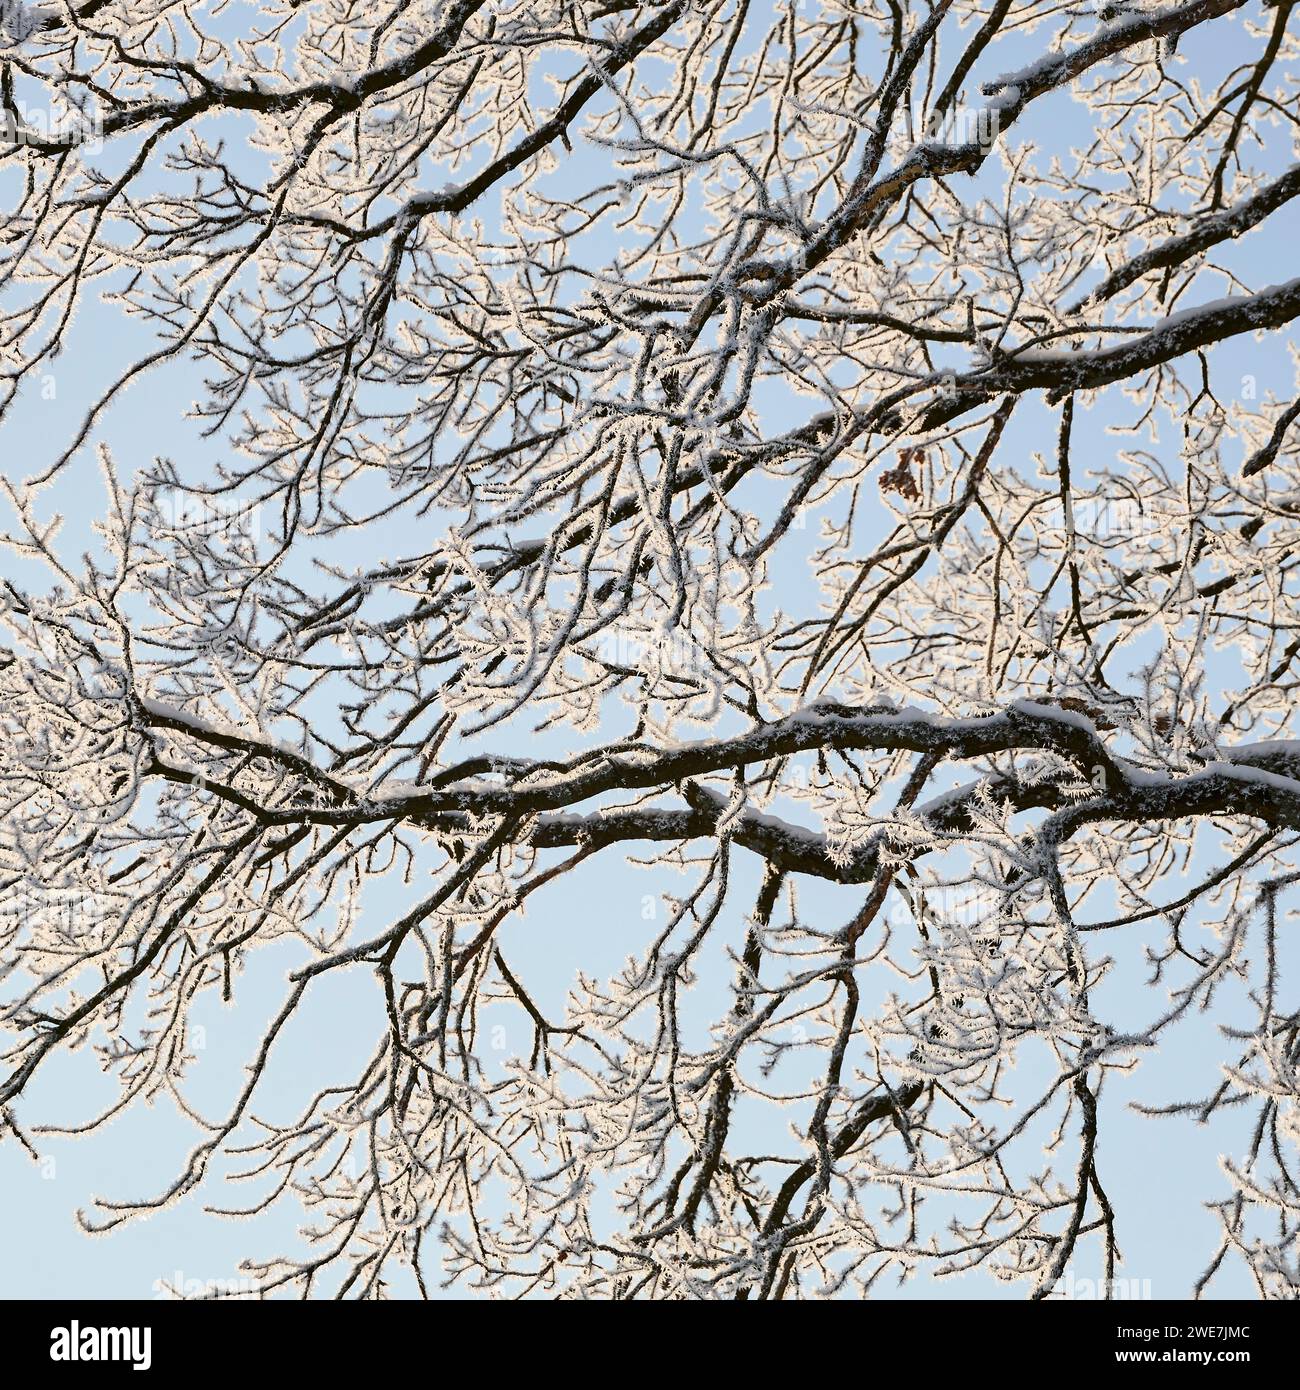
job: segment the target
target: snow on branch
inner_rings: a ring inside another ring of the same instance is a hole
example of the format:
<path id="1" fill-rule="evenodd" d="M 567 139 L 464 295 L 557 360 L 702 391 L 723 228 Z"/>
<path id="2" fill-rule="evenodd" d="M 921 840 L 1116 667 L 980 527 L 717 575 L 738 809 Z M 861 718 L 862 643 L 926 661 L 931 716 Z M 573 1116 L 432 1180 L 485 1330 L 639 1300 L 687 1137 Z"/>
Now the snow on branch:
<path id="1" fill-rule="evenodd" d="M 277 1202 L 307 1212 L 303 1249 L 244 1261 L 241 1289 L 297 1294 L 769 1299 L 853 1294 L 974 1271 L 1050 1298 L 1076 1258 L 1117 1266 L 1128 1209 L 1105 1142 L 1123 1070 L 1151 1116 L 1252 1115 L 1252 1150 L 1206 1195 L 1222 1227 L 1197 1289 L 1237 1262 L 1265 1297 L 1296 1297 L 1298 1022 L 1285 953 L 1300 839 L 1300 463 L 1299 282 L 1270 261 L 1300 188 L 1289 132 L 1300 120 L 1290 8 L 1224 0 L 1035 6 L 764 0 L 415 0 L 408 4 L 68 0 L 0 7 L 0 429 L 5 460 L 0 558 L 0 1140 L 39 1157 L 60 1057 L 93 1073 L 103 1107 L 64 1126 L 88 1142 L 129 1105 L 204 1121 L 160 1191 L 99 1199 L 82 1224 L 102 1231 L 186 1200 L 256 1223 Z M 351 1067 L 279 1108 L 286 1042 L 347 991 Z M 256 1033 L 224 1114 L 210 1115 L 200 1020 L 210 999 Z M 1219 1026 L 1218 1068 L 1178 1040 L 1200 1018 Z M 1179 1062 L 1176 1092 L 1143 1065 L 1166 1047 Z"/>

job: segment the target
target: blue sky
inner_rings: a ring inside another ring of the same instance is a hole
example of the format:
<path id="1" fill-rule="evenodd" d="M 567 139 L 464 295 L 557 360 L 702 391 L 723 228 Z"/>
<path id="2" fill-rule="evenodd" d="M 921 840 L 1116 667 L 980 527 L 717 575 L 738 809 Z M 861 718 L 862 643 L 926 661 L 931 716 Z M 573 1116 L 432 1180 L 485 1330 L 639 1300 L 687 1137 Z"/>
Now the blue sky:
<path id="1" fill-rule="evenodd" d="M 287 1199 L 255 1222 L 235 1222 L 205 1213 L 203 1203 L 233 1200 L 221 1177 L 238 1165 L 217 1162 L 199 1190 L 172 1208 L 95 1240 L 80 1234 L 71 1215 L 93 1197 L 148 1196 L 171 1182 L 196 1134 L 187 1121 L 163 1104 L 131 1109 L 89 1140 L 41 1139 L 46 1162 L 35 1164 L 13 1144 L 0 1145 L 0 1230 L 18 1258 L 0 1262 L 0 1296 L 152 1297 L 163 1279 L 193 1283 L 235 1277 L 240 1257 L 271 1255 L 294 1243 L 303 1212 Z M 1226 1191 L 1218 1156 L 1240 1151 L 1246 1117 L 1227 1116 L 1213 1126 L 1143 1119 L 1126 1106 L 1129 1100 L 1163 1101 L 1209 1089 L 1203 1080 L 1226 1054 L 1217 1025 L 1232 1014 L 1227 995 L 1217 1015 L 1192 1018 L 1132 1076 L 1110 1082 L 1104 1097 L 1100 1165 L 1119 1215 L 1124 1277 L 1149 1281 L 1153 1296 L 1183 1297 L 1215 1246 L 1217 1223 L 1201 1203 Z M 504 928 L 503 949 L 543 1006 L 558 1015 L 578 967 L 594 975 L 612 972 L 643 943 L 647 911 L 684 882 L 673 870 L 630 868 L 611 850 L 584 871 L 541 892 Z M 33 474 L 74 433 L 86 406 L 149 336 L 110 306 L 88 302 L 49 380 L 31 381 L 0 431 L 0 466 L 11 479 Z M 349 1078 L 373 1039 L 381 1002 L 371 974 L 332 974 L 314 990 L 275 1055 L 257 1112 L 283 1121 L 318 1084 Z M 220 440 L 202 440 L 183 412 L 201 389 L 192 365 L 163 367 L 135 384 L 104 416 L 92 437 L 107 443 L 126 477 L 163 453 L 201 474 L 221 458 Z M 300 950 L 283 943 L 255 952 L 232 1010 L 204 995 L 196 1020 L 206 1032 L 190 1095 L 215 1114 L 237 1083 L 263 1023 L 279 1005 L 287 972 L 302 962 Z M 83 1122 L 116 1093 L 86 1051 L 51 1058 L 20 1107 L 20 1121 Z M 1158 920 L 1106 941 L 1115 968 L 1094 1005 L 1107 1017 L 1142 1019 L 1163 1009 L 1162 992 L 1147 989 L 1143 947 L 1161 940 Z M 1251 378 L 1258 397 L 1290 398 L 1297 374 L 1283 334 L 1238 341 L 1214 350 L 1212 367 L 1227 396 Z M 105 504 L 102 477 L 92 450 L 84 447 L 57 484 L 41 497 L 40 513 L 66 518 L 59 547 L 68 558 L 95 544 L 89 525 Z M 1284 212 L 1221 256 L 1257 289 L 1293 274 L 1297 214 Z M 1045 152 L 1065 150 L 1087 138 L 1087 110 L 1062 93 L 1041 101 L 1010 136 L 1012 148 L 1031 138 Z M 1108 398 L 1107 407 L 1077 416 L 1076 456 L 1084 466 L 1111 467 L 1125 440 L 1107 432 L 1123 414 Z M 1258 50 L 1238 21 L 1232 50 L 1225 46 L 1223 24 L 1184 43 L 1190 71 L 1218 72 Z M 1025 402 L 1002 447 L 1031 469 L 1033 452 L 1051 450 L 1055 416 L 1041 402 Z M 390 877 L 369 884 L 357 930 L 365 935 L 389 922 L 429 881 L 404 886 Z M 976 1274 L 960 1280 L 918 1280 L 902 1290 L 878 1289 L 915 1298 L 1021 1296 L 1023 1289 Z M 803 907 L 838 923 L 857 910 L 861 890 L 801 884 Z M 774 576 L 773 599 L 788 609 L 808 606 L 816 591 L 796 554 Z M 1037 54 L 1046 30 L 998 45 L 970 86 Z M 382 552 L 395 557 L 428 544 L 422 524 L 410 519 L 385 531 Z M 526 1055 L 533 1039 L 516 1014 L 501 1012 L 500 1055 Z M 727 962 L 719 949 L 697 988 L 700 1018 L 719 997 Z M 573 748 L 579 739 L 562 729 L 537 740 L 520 720 L 511 735 L 524 747 Z M 751 903 L 757 890 L 757 864 L 741 855 L 735 904 Z M 799 403 L 774 400 L 767 408 L 773 430 L 798 421 Z M 1188 872 L 1189 882 L 1215 862 L 1215 836 L 1208 830 Z M 1082 1246 L 1072 1268 L 1080 1279 L 1100 1273 L 1100 1250 Z M 1154 449 L 1178 468 L 1178 430 L 1169 421 Z M 1230 1269 L 1214 1287 L 1218 1296 L 1251 1294 L 1244 1276 Z M 34 570 L 6 556 L 3 572 L 23 583 L 40 584 Z M 1291 156 L 1276 133 L 1262 167 L 1281 168 Z M 1208 275 L 1185 305 L 1229 292 Z M 1002 165 L 993 159 L 979 180 L 991 195 L 1001 186 Z M 612 250 L 597 241 L 581 251 L 596 264 Z M 580 149 L 580 164 L 599 165 L 606 153 Z M 1033 1086 L 1037 1063 L 1025 1056 L 1025 1086 Z M 1105 896 L 1092 905 L 1091 921 L 1106 914 Z M 726 926 L 733 938 L 741 920 L 738 906 Z M 746 1124 L 774 1123 L 768 1114 L 743 1117 Z M 1231 662 L 1210 679 L 1231 679 Z"/>

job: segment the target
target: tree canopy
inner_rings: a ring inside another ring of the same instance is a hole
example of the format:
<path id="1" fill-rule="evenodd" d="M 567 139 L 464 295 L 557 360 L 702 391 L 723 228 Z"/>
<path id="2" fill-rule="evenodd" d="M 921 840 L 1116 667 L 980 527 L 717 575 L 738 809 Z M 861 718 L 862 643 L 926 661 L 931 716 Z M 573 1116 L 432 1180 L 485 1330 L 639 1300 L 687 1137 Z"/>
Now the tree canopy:
<path id="1" fill-rule="evenodd" d="M 419 1288 L 555 1298 L 805 1298 L 984 1269 L 1045 1298 L 1087 1242 L 1114 1276 L 1124 1232 L 1100 1150 L 1110 1083 L 1174 1048 L 1188 1019 L 1221 1010 L 1221 1055 L 1151 1111 L 1211 1123 L 1249 1112 L 1248 1150 L 1205 1195 L 1219 1226 L 1189 1293 L 1237 1263 L 1263 1298 L 1300 1294 L 1300 1007 L 1287 932 L 1300 818 L 1300 742 L 1295 741 L 1300 384 L 1286 335 L 1300 311 L 1300 278 L 1269 284 L 1267 250 L 1295 213 L 1300 92 L 1292 4 L 1237 0 L 386 0 L 47 0 L 0 14 L 0 440 L 90 352 L 85 399 L 5 448 L 4 645 L 0 668 L 0 1135 L 38 1154 L 49 1119 L 28 1095 L 54 1053 L 92 1048 L 116 1089 L 86 1134 L 137 1102 L 173 1104 L 200 1129 L 171 1186 L 147 1199 L 104 1197 L 81 1221 L 102 1231 L 192 1194 L 220 1153 L 237 1153 L 251 1181 L 226 1207 L 301 1201 L 313 1222 L 306 1248 L 244 1266 L 261 1291 L 378 1296 L 403 1267 Z M 505 937 L 527 908 L 534 942 L 600 882 L 648 867 L 677 885 L 638 921 L 612 924 L 627 960 L 550 995 Z M 258 1103 L 278 1043 L 313 990 L 341 974 L 369 980 L 380 1021 L 347 1074 L 272 1117 Z M 268 946 L 281 999 L 221 1115 L 192 1102 L 194 1011 L 214 994 L 235 1008 Z M 1148 967 L 1143 1007 L 1115 1007 L 1112 975 L 1126 957 Z M 55 516 L 93 493 L 94 541 L 66 543 Z M 185 445 L 165 454 L 124 411 L 140 400 Z M 492 1050 L 494 1017 L 531 1038 L 515 1056 Z M 1258 390 L 1250 352 L 1282 364 Z"/>

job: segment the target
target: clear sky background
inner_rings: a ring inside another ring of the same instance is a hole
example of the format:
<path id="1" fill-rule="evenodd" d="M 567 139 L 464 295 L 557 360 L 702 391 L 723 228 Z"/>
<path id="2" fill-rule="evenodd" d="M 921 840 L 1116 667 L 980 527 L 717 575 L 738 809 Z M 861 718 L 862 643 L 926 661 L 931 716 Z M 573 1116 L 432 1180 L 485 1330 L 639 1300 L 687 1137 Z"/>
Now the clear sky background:
<path id="1" fill-rule="evenodd" d="M 134 1107 L 89 1140 L 42 1138 L 39 1165 L 10 1142 L 0 1150 L 0 1297 L 153 1297 L 164 1279 L 184 1285 L 235 1277 L 238 1260 L 293 1248 L 304 1213 L 291 1198 L 251 1223 L 209 1215 L 204 1205 L 241 1197 L 221 1180 L 236 1165 L 216 1161 L 200 1189 L 168 1210 L 94 1240 L 78 1231 L 72 1214 L 94 1197 L 150 1196 L 173 1180 L 197 1132 L 168 1106 Z M 1148 1281 L 1154 1297 L 1184 1297 L 1216 1246 L 1217 1222 L 1201 1203 L 1226 1192 L 1218 1157 L 1242 1153 L 1245 1114 L 1200 1127 L 1190 1120 L 1144 1120 L 1127 1106 L 1130 1099 L 1158 1103 L 1210 1091 L 1217 1065 L 1230 1054 L 1218 1026 L 1233 1016 L 1234 999 L 1225 993 L 1215 1015 L 1191 1018 L 1130 1077 L 1111 1079 L 1104 1095 L 1099 1166 L 1119 1216 L 1123 1277 Z M 608 850 L 584 871 L 541 892 L 504 929 L 504 951 L 543 1007 L 558 1015 L 579 964 L 588 975 L 613 972 L 645 940 L 645 907 L 685 881 L 671 869 L 633 869 Z M 0 429 L 0 467 L 10 478 L 31 475 L 73 436 L 86 406 L 149 338 L 110 307 L 87 303 L 50 381 L 31 381 L 12 417 Z M 274 1056 L 256 1112 L 278 1120 L 286 1119 L 318 1085 L 351 1076 L 375 1035 L 380 1000 L 370 971 L 330 974 L 310 995 Z M 195 1020 L 206 1032 L 190 1095 L 216 1115 L 238 1084 L 263 1022 L 276 1010 L 303 948 L 283 943 L 252 953 L 233 1009 L 203 995 Z M 108 442 L 125 477 L 162 453 L 201 473 L 220 458 L 220 441 L 201 440 L 183 412 L 200 391 L 192 366 L 182 363 L 154 373 L 132 387 L 106 414 L 94 437 Z M 20 1122 L 82 1123 L 116 1094 L 86 1051 L 51 1057 L 17 1111 Z M 1105 942 L 1116 966 L 1093 1005 L 1120 1029 L 1163 1011 L 1164 993 L 1148 989 L 1144 945 L 1160 945 L 1159 918 Z M 1210 357 L 1223 399 L 1252 377 L 1259 397 L 1292 398 L 1296 371 L 1283 334 L 1221 346 Z M 89 524 L 104 506 L 103 482 L 92 449 L 84 448 L 59 484 L 42 497 L 42 515 L 64 515 L 61 551 L 70 558 L 94 543 Z M 1293 276 L 1299 218 L 1285 210 L 1222 255 L 1255 289 Z M 1030 139 L 1046 157 L 1088 139 L 1088 112 L 1065 93 L 1044 97 L 1009 137 L 1013 148 Z M 1242 24 L 1262 12 L 1253 4 L 1232 28 L 1234 46 L 1225 45 L 1222 22 L 1184 42 L 1185 73 L 1217 74 L 1259 51 Z M 1109 404 L 1076 418 L 1076 457 L 1084 467 L 1114 468 L 1116 451 L 1131 442 L 1106 432 L 1121 415 Z M 1022 1297 L 1025 1289 L 976 1274 L 946 1281 L 919 1279 L 901 1290 L 879 1285 L 881 1297 Z M 999 458 L 1019 456 L 1033 469 L 1032 450 L 1051 449 L 1055 416 L 1028 400 L 1006 435 Z M 358 933 L 377 931 L 428 883 L 427 877 L 410 890 L 388 879 L 369 882 Z M 804 882 L 802 905 L 838 925 L 857 910 L 863 890 Z M 1040 53 L 1051 26 L 1001 45 L 974 74 L 969 88 Z M 777 576 L 776 596 L 785 608 L 809 611 L 815 590 L 796 557 Z M 528 1054 L 533 1036 L 514 1013 L 501 1013 L 500 1055 Z M 428 532 L 395 527 L 383 537 L 382 553 L 394 556 L 428 546 Z M 740 854 L 734 903 L 752 903 L 758 884 L 756 861 Z M 1094 1241 L 1081 1247 L 1071 1268 L 1079 1280 L 1101 1273 L 1100 1249 Z M 698 1017 L 708 1016 L 723 975 L 705 970 L 698 988 Z M 557 731 L 540 744 L 519 727 L 531 751 L 574 749 L 579 736 Z M 1264 166 L 1279 170 L 1294 157 L 1285 134 L 1274 132 Z M 1173 472 L 1179 471 L 1178 431 L 1170 426 L 1154 447 Z M 1215 1295 L 1252 1295 L 1241 1271 L 1230 1269 L 1214 1285 Z M 1184 307 L 1231 292 L 1221 279 L 1207 275 Z M 1212 832 L 1189 868 L 1188 883 L 1216 861 Z M 35 587 L 36 571 L 0 555 L 4 573 Z M 991 160 L 980 182 L 995 196 L 1003 180 L 1001 161 Z M 798 406 L 774 402 L 771 426 L 796 423 Z M 1110 904 L 1103 895 L 1091 904 L 1088 921 L 1103 918 Z M 594 263 L 613 252 L 609 245 L 583 248 Z M 1025 1056 L 1025 1085 L 1039 1079 L 1034 1058 Z M 782 1123 L 767 1110 L 742 1123 Z M 13 174 L 0 174 L 0 191 L 8 200 Z M 580 152 L 595 167 L 606 155 L 591 149 Z M 737 906 L 728 925 L 734 939 L 741 917 Z M 1211 678 L 1230 679 L 1231 662 Z M 378 557 L 357 554 L 358 567 Z"/>

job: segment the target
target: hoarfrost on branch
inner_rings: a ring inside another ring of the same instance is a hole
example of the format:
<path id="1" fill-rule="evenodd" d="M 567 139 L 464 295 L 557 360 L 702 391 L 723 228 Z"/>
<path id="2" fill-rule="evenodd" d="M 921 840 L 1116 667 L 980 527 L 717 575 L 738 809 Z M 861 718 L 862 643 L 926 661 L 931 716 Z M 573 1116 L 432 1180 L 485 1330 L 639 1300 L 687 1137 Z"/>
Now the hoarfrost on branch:
<path id="1" fill-rule="evenodd" d="M 38 1154 L 48 1119 L 28 1092 L 54 1053 L 92 1047 L 119 1089 L 88 1133 L 130 1104 L 164 1097 L 201 1125 L 172 1185 L 149 1200 L 104 1198 L 81 1219 L 101 1231 L 188 1196 L 220 1152 L 237 1149 L 256 1214 L 278 1199 L 311 1208 L 309 1249 L 243 1267 L 260 1290 L 380 1296 L 403 1265 L 419 1286 L 550 1297 L 792 1298 L 984 1269 L 1046 1297 L 1085 1244 L 1114 1272 L 1125 1230 L 1101 1146 L 1110 1091 L 1203 1008 L 1225 1009 L 1221 1063 L 1154 1110 L 1207 1120 L 1249 1111 L 1251 1146 L 1206 1195 L 1220 1222 L 1197 1291 L 1231 1261 L 1268 1297 L 1300 1294 L 1300 1009 L 1286 955 L 1300 805 L 1295 719 L 1300 402 L 1285 337 L 1300 313 L 1300 281 L 1249 283 L 1232 253 L 1296 214 L 1297 49 L 1291 3 L 641 0 L 267 0 L 235 11 L 187 0 L 63 0 L 4 10 L 0 54 L 0 426 L 113 315 L 123 344 L 94 399 L 5 461 L 9 510 L 0 667 L 0 1133 Z M 645 865 L 674 891 L 646 921 L 608 923 L 627 948 L 622 972 L 578 970 L 566 999 L 544 999 L 505 937 L 532 897 L 535 942 L 617 865 Z M 345 1078 L 272 1117 L 258 1093 L 302 1001 L 339 973 L 372 981 L 382 1023 Z M 236 1005 L 267 944 L 295 951 L 278 1007 L 224 1115 L 193 1109 L 192 1009 L 211 992 Z M 188 450 L 160 457 L 114 413 L 148 391 L 158 415 L 184 412 L 194 382 Z M 104 490 L 94 547 L 65 546 L 50 509 L 72 487 Z M 1120 1028 L 1107 1006 L 1115 962 L 1135 955 L 1150 966 L 1145 1016 Z M 1233 347 L 1265 341 L 1284 363 L 1285 396 L 1241 392 Z M 532 1043 L 506 1060 L 488 1042 L 486 1017 L 510 1016 Z M 360 908 L 397 884 L 410 904 L 382 919 Z"/>

